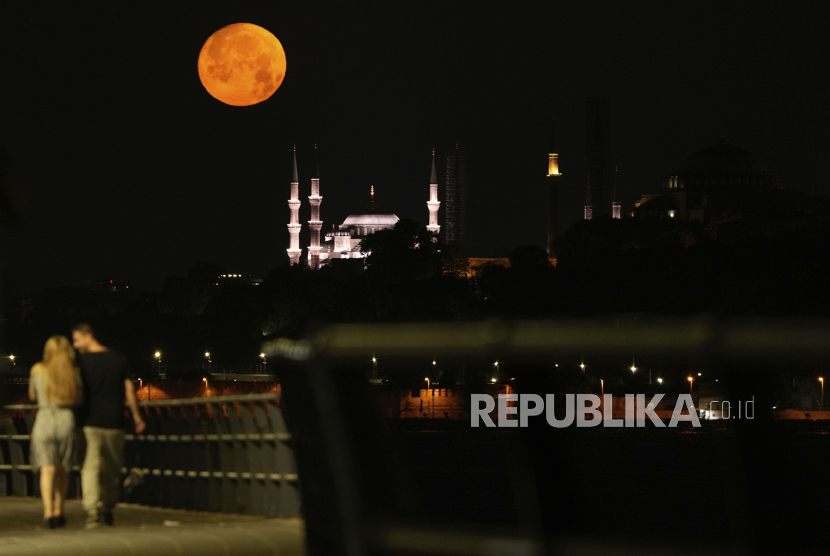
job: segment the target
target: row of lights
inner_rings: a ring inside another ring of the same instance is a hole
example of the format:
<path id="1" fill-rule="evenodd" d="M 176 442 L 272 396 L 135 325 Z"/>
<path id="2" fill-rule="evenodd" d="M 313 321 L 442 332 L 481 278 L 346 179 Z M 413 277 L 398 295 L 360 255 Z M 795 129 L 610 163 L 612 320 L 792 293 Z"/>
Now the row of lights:
<path id="1" fill-rule="evenodd" d="M 687 378 L 690 384 L 690 393 L 693 387 L 694 377 L 690 375 Z M 819 382 L 821 383 L 822 395 L 822 406 L 823 404 L 824 395 L 823 388 L 823 377 L 819 377 Z M 499 361 L 495 361 L 494 365 L 497 377 L 499 370 Z M 634 363 L 633 363 L 630 369 L 635 374 L 638 369 Z M 423 378 L 427 383 L 427 389 L 429 389 L 430 383 L 430 379 L 427 377 Z M 657 380 L 658 384 L 663 385 L 663 377 L 658 377 Z M 579 366 L 584 371 L 585 369 L 585 365 L 582 361 Z M 601 385 L 604 392 L 604 380 L 600 378 Z M 377 362 L 377 358 L 373 356 L 371 361 L 376 364 Z M 495 377 L 491 379 L 492 384 L 497 382 L 497 378 Z M 432 365 L 437 366 L 437 361 L 433 360 Z M 702 373 L 698 372 L 697 376 L 702 378 Z M 557 362 L 554 367 L 560 367 Z M 260 356 L 264 358 L 264 354 Z M 714 382 L 718 382 L 717 378 Z"/>
<path id="2" fill-rule="evenodd" d="M 154 356 L 161 364 L 161 358 L 162 354 L 160 351 L 156 351 Z M 212 363 L 211 356 L 210 352 L 205 352 L 204 356 L 207 360 L 208 363 Z M 260 353 L 260 357 L 263 361 L 263 364 L 266 364 L 267 362 L 265 353 Z M 373 361 L 375 360 L 373 357 Z"/>

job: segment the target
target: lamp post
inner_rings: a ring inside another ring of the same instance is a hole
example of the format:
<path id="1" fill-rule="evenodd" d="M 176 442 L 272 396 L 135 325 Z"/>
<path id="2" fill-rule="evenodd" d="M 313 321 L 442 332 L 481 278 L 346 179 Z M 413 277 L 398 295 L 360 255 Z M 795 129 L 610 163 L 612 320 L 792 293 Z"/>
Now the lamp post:
<path id="1" fill-rule="evenodd" d="M 11 360 L 12 366 L 15 366 L 16 364 L 15 362 L 16 356 L 12 355 L 9 355 L 9 359 Z"/>
<path id="2" fill-rule="evenodd" d="M 600 379 L 601 387 L 601 393 L 603 397 L 603 401 L 604 399 L 604 380 L 602 379 Z"/>
<path id="3" fill-rule="evenodd" d="M 373 368 L 373 378 L 378 378 L 377 365 L 377 359 L 374 355 L 372 358 Z"/>
<path id="4" fill-rule="evenodd" d="M 203 382 L 205 383 L 205 393 L 207 393 L 208 389 L 208 385 L 207 378 L 203 378 Z"/>
<path id="5" fill-rule="evenodd" d="M 493 382 L 497 382 L 499 377 L 499 362 L 497 361 L 496 360 L 494 364 L 495 374 Z"/>
<path id="6" fill-rule="evenodd" d="M 689 375 L 688 380 L 690 383 L 690 395 L 694 394 L 693 393 L 693 382 L 694 380 L 692 376 L 690 376 Z"/>
<path id="7" fill-rule="evenodd" d="M 819 379 L 818 379 L 821 385 L 821 407 L 823 410 L 824 402 L 824 396 L 823 381 L 823 377 L 819 377 Z"/>
<path id="8" fill-rule="evenodd" d="M 207 365 L 208 365 L 207 369 L 209 373 L 210 372 L 211 356 L 210 352 L 205 352 L 205 355 L 204 355 L 207 360 Z"/>
<path id="9" fill-rule="evenodd" d="M 154 355 L 158 362 L 158 371 L 159 377 L 161 374 L 161 358 L 162 354 L 160 351 L 156 351 Z"/>

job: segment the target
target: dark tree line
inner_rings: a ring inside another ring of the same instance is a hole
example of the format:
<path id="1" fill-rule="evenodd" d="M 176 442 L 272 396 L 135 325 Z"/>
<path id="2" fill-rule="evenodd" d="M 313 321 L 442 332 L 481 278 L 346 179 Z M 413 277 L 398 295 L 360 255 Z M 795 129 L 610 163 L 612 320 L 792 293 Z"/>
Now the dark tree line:
<path id="1" fill-rule="evenodd" d="M 161 292 L 121 291 L 114 292 L 80 288 L 56 288 L 36 295 L 34 309 L 24 317 L 12 310 L 11 345 L 25 360 L 36 361 L 46 337 L 58 333 L 67 334 L 72 324 L 83 319 L 98 327 L 105 340 L 150 366 L 153 352 L 161 350 L 167 363 L 198 361 L 207 350 L 215 361 L 256 364 L 262 341 L 279 336 L 299 338 L 313 323 L 467 320 L 493 317 L 512 318 L 584 317 L 623 313 L 682 315 L 710 312 L 726 315 L 760 315 L 781 316 L 830 314 L 830 235 L 827 220 L 817 219 L 799 226 L 735 233 L 671 219 L 632 218 L 619 220 L 607 218 L 576 223 L 558 240 L 558 265 L 551 265 L 546 252 L 537 246 L 520 246 L 510 252 L 510 268 L 489 263 L 469 274 L 465 255 L 456 248 L 434 242 L 431 234 L 414 222 L 402 220 L 393 229 L 373 233 L 362 244 L 371 254 L 364 265 L 362 259 L 334 260 L 318 271 L 285 265 L 274 267 L 259 286 L 229 279 L 218 280 L 222 265 L 197 262 L 186 276 L 169 276 Z"/>

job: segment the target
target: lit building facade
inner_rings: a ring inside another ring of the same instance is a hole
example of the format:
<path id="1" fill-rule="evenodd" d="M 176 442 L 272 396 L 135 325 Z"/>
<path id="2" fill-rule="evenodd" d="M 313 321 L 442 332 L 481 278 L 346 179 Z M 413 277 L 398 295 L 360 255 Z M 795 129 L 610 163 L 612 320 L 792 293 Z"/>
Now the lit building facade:
<path id="1" fill-rule="evenodd" d="M 393 228 L 400 219 L 394 214 L 383 210 L 375 200 L 374 186 L 370 186 L 370 201 L 361 213 L 348 216 L 336 230 L 326 234 L 325 241 L 330 244 L 326 246 L 328 258 L 333 259 L 362 258 L 369 254 L 360 250 L 360 242 L 371 234 L 384 229 Z"/>

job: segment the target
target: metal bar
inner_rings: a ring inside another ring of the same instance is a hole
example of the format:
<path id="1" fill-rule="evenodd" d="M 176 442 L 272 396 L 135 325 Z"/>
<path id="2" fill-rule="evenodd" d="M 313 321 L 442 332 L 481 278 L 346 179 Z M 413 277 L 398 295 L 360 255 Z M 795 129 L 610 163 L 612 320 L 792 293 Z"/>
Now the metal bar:
<path id="1" fill-rule="evenodd" d="M 123 473 L 137 472 L 144 475 L 145 484 L 128 495 L 128 501 L 157 506 L 199 510 L 210 510 L 275 515 L 275 508 L 289 507 L 294 511 L 280 515 L 299 516 L 299 506 L 295 503 L 298 479 L 290 443 L 292 438 L 282 418 L 272 418 L 281 411 L 278 405 L 281 393 L 260 394 L 141 402 L 139 408 L 147 424 L 147 430 L 142 435 L 127 431 Z M 0 459 L 0 481 L 10 484 L 10 489 L 0 488 L 0 495 L 34 495 L 36 486 L 35 473 L 26 456 L 37 405 L 14 405 L 7 409 L 24 414 L 8 427 L 0 442 L 9 446 L 0 452 L 9 455 L 10 461 Z M 274 446 L 280 446 L 281 452 L 275 452 Z M 280 500 L 284 496 L 290 500 L 286 503 Z"/>
<path id="2" fill-rule="evenodd" d="M 387 324 L 362 324 L 332 325 L 323 329 L 310 341 L 292 342 L 282 339 L 266 343 L 262 348 L 269 358 L 278 356 L 301 361 L 307 360 L 313 350 L 321 357 L 332 360 L 365 359 L 368 353 L 374 352 L 377 356 L 476 357 L 497 350 L 501 354 L 530 359 L 563 352 L 589 351 L 594 354 L 630 354 L 632 349 L 639 353 L 686 354 L 692 351 L 709 351 L 724 362 L 737 361 L 748 362 L 787 359 L 801 360 L 830 355 L 830 320 L 736 319 L 718 320 L 712 316 L 693 319 L 656 319 L 635 323 L 606 320 L 575 320 L 510 322 L 496 320 L 477 323 Z"/>

